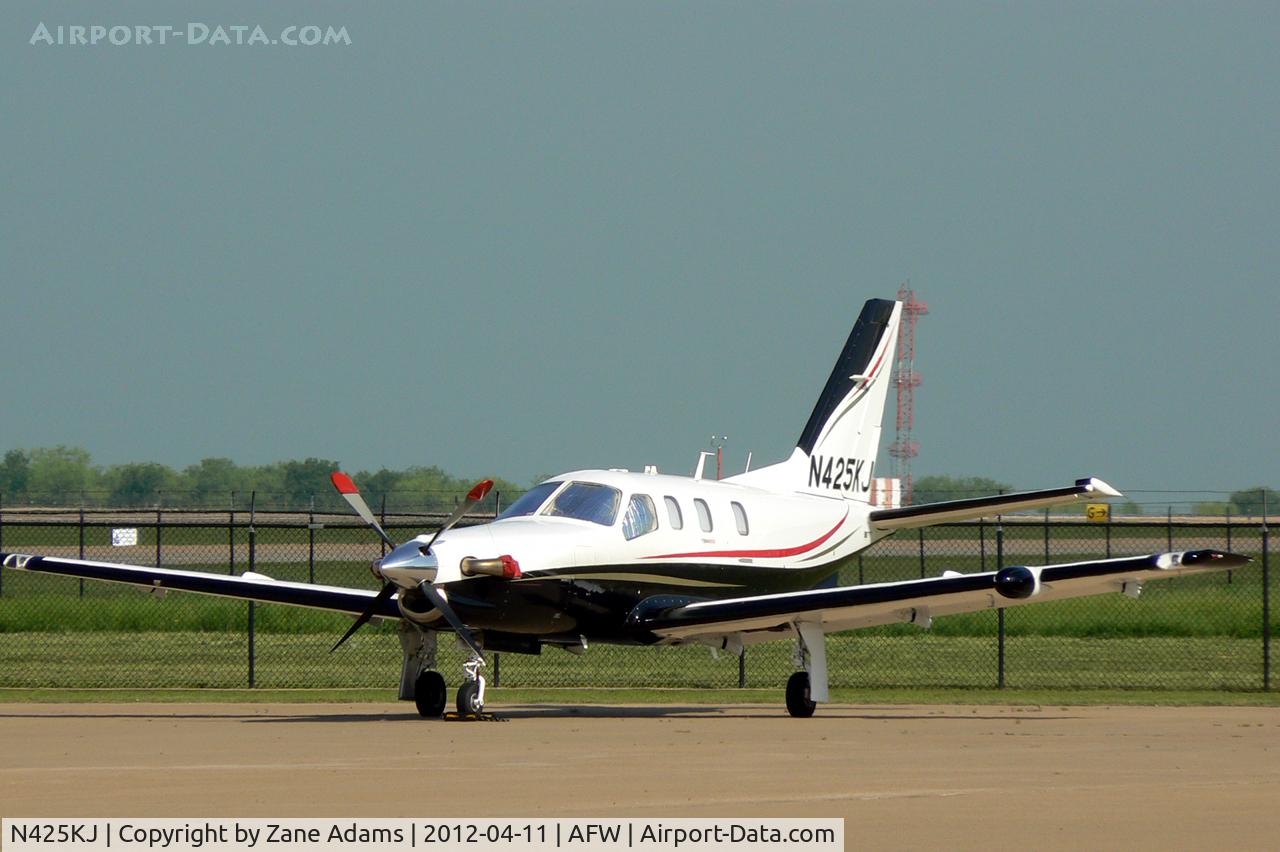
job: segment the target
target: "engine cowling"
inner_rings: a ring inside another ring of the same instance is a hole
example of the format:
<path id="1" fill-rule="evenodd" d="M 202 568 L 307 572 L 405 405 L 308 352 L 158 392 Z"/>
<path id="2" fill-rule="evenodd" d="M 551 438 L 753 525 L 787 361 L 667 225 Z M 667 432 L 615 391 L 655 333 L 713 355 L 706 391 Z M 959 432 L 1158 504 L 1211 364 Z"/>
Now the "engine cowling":
<path id="1" fill-rule="evenodd" d="M 442 614 L 427 597 L 416 589 L 401 590 L 397 598 L 397 605 L 402 615 L 407 619 L 415 623 L 424 625 L 433 623 L 441 619 Z"/>

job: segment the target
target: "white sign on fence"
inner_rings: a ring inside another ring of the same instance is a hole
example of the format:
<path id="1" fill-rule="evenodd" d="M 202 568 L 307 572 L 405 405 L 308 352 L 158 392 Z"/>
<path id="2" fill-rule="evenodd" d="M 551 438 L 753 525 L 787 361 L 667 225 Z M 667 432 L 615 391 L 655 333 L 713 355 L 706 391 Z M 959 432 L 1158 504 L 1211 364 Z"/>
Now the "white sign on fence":
<path id="1" fill-rule="evenodd" d="M 138 532 L 137 528 L 113 528 L 111 531 L 111 542 L 113 547 L 136 546 L 138 543 Z"/>

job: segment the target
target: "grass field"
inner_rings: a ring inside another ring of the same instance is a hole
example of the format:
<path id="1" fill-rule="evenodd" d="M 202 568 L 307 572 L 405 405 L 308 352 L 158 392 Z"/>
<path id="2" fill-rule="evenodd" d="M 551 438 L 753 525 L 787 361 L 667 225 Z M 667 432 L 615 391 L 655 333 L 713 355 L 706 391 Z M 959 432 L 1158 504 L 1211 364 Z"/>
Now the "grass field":
<path id="1" fill-rule="evenodd" d="M 1068 690 L 1064 689 L 850 688 L 832 688 L 832 703 L 859 705 L 913 705 L 917 704 L 1047 706 L 1088 705 L 1244 706 L 1280 706 L 1280 692 L 1204 690 Z M 395 690 L 384 688 L 289 689 L 272 688 L 256 689 L 138 689 L 0 688 L 0 703 L 268 703 L 277 704 L 340 703 L 382 703 L 396 701 Z M 715 689 L 659 688 L 549 688 L 489 687 L 489 701 L 495 709 L 517 704 L 586 705 L 700 705 L 781 704 L 779 688 Z M 406 714 L 414 711 L 405 703 Z"/>
<path id="2" fill-rule="evenodd" d="M 1149 582 L 1138 601 L 1118 594 L 1009 609 L 1006 613 L 1005 684 L 1017 689 L 1256 690 L 1262 686 L 1262 584 L 1260 563 L 1236 572 Z M 161 600 L 132 587 L 7 571 L 0 578 L 0 688 L 240 688 L 249 682 L 248 603 L 175 592 Z M 831 638 L 832 685 L 842 688 L 990 688 L 998 683 L 997 614 L 984 612 L 939 618 L 928 633 L 909 625 L 893 625 Z M 370 625 L 336 655 L 327 650 L 351 622 L 348 616 L 283 606 L 254 606 L 254 686 L 261 688 L 371 688 L 397 682 L 400 650 L 391 624 Z M 731 689 L 738 684 L 738 660 L 699 648 L 623 648 L 595 646 L 581 659 L 552 649 L 537 657 L 501 655 L 500 682 L 507 688 L 641 687 Z M 310 548 L 306 529 L 266 526 L 257 533 L 258 570 L 279 579 L 375 589 L 367 560 L 379 552 L 362 528 L 315 530 L 316 550 Z M 884 541 L 841 574 L 841 583 L 880 582 L 935 575 L 946 569 L 973 572 L 997 567 L 994 526 L 973 524 L 927 530 L 922 562 L 919 536 L 908 534 Z M 225 527 L 163 529 L 164 564 L 219 573 L 247 570 L 247 534 L 238 528 L 233 566 Z M 793 669 L 789 642 L 749 648 L 746 664 L 746 686 L 776 688 Z M 1105 557 L 1104 542 L 1097 527 L 1052 527 L 1049 559 L 1060 561 Z M 5 525 L 4 548 L 36 552 L 53 547 L 78 547 L 78 529 Z M 136 549 L 109 548 L 107 527 L 86 527 L 87 557 L 146 564 L 154 558 L 154 528 L 138 527 L 142 542 Z M 1003 564 L 1043 562 L 1044 526 L 1006 524 Z M 1145 524 L 1112 528 L 1112 552 L 1117 555 L 1164 548 L 1167 529 Z M 1225 528 L 1175 529 L 1175 547 L 1226 546 Z M 1260 540 L 1252 528 L 1236 528 L 1231 542 L 1235 551 L 1255 554 Z M 461 658 L 450 642 L 442 641 L 441 669 L 455 678 Z M 1273 607 L 1272 632 L 1280 625 L 1280 616 Z"/>
<path id="3" fill-rule="evenodd" d="M 1252 565 L 1234 573 L 1229 583 L 1224 573 L 1149 582 L 1137 602 L 1118 594 L 1009 609 L 1005 628 L 1010 636 L 1034 635 L 1109 638 L 1128 636 L 1181 636 L 1259 638 L 1262 634 L 1262 591 L 1260 566 Z M 244 632 L 247 621 L 246 602 L 173 592 L 161 599 L 129 586 L 10 571 L 5 573 L 0 604 L 0 634 L 34 632 Z M 342 633 L 350 623 L 348 616 L 291 607 L 261 605 L 255 608 L 255 629 L 260 633 Z M 316 583 L 376 589 L 377 583 L 362 563 L 327 561 L 314 564 Z M 931 630 L 937 636 L 987 636 L 995 630 L 990 612 L 940 618 Z M 915 563 L 908 557 L 880 557 L 862 576 L 867 583 L 912 577 Z M 280 580 L 307 581 L 311 570 L 306 563 L 267 563 L 257 568 Z M 864 630 L 865 634 L 899 635 L 917 630 L 906 625 Z M 226 573 L 225 565 L 183 565 L 184 569 Z M 952 560 L 957 571 L 981 570 L 968 558 Z M 856 569 L 848 569 L 840 581 L 857 583 Z M 1280 624 L 1280 613 L 1273 612 L 1273 629 Z"/>
<path id="4" fill-rule="evenodd" d="M 248 684 L 248 641 L 244 634 L 184 632 L 148 633 L 42 633 L 0 635 L 0 687 L 149 688 L 165 687 L 238 688 Z M 1146 637 L 1115 639 L 1028 636 L 1009 638 L 1006 647 L 1006 685 L 1019 688 L 1086 689 L 1112 688 L 1184 690 L 1207 689 L 1246 690 L 1261 688 L 1261 646 L 1257 641 L 1219 637 Z M 536 657 L 505 654 L 498 659 L 499 683 L 511 687 L 595 687 L 734 688 L 738 682 L 738 658 L 722 654 L 717 660 L 704 648 L 625 648 L 596 645 L 581 657 L 551 649 Z M 842 687 L 992 688 L 998 681 L 995 637 L 945 637 L 919 633 L 903 636 L 840 635 L 829 640 L 828 653 L 832 685 Z M 255 637 L 255 685 L 264 688 L 326 687 L 331 688 L 382 687 L 398 681 L 400 651 L 394 636 L 360 635 L 337 653 L 329 653 L 334 634 L 265 634 Z M 747 687 L 779 687 L 793 669 L 791 643 L 777 642 L 748 648 L 745 664 Z M 456 682 L 463 655 L 450 643 L 442 643 L 440 669 Z"/>

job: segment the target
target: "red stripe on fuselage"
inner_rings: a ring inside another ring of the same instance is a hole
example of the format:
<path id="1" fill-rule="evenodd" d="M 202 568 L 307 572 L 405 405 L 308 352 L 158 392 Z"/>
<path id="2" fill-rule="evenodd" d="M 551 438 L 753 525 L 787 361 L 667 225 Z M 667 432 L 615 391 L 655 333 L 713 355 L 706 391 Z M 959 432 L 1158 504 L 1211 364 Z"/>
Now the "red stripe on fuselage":
<path id="1" fill-rule="evenodd" d="M 679 553 L 656 555 L 642 557 L 647 559 L 664 558 L 732 557 L 753 558 L 780 558 L 798 555 L 817 548 L 833 536 L 848 518 L 848 509 L 845 516 L 829 531 L 817 539 L 806 544 L 790 548 L 753 550 L 733 550 Z"/>

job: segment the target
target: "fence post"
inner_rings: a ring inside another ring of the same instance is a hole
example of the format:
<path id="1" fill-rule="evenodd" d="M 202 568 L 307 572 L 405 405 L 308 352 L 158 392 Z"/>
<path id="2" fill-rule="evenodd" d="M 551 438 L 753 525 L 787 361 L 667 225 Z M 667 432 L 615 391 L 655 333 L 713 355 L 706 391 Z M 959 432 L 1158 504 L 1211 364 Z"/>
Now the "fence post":
<path id="1" fill-rule="evenodd" d="M 497 490 L 495 493 L 495 506 L 494 515 L 496 519 L 501 513 L 501 491 Z"/>
<path id="2" fill-rule="evenodd" d="M 248 631 L 248 687 L 252 689 L 255 685 L 255 601 L 249 600 L 248 605 L 247 627 Z M 256 568 L 256 530 L 254 525 L 256 517 L 256 489 L 251 492 L 250 513 L 250 521 L 248 530 L 249 542 L 248 563 L 250 572 L 254 572 Z"/>
<path id="3" fill-rule="evenodd" d="M 1002 605 L 998 610 L 998 689 L 1005 689 L 1006 659 L 1006 650 L 1005 646 L 1006 640 L 1005 609 Z M 996 543 L 996 571 L 1002 570 L 1004 566 L 1004 533 L 1001 516 L 997 516 Z"/>
<path id="4" fill-rule="evenodd" d="M 1172 512 L 1171 504 L 1167 509 L 1167 551 L 1173 551 L 1173 535 Z"/>
<path id="5" fill-rule="evenodd" d="M 1226 543 L 1225 550 L 1230 553 L 1232 549 L 1232 537 L 1231 514 L 1230 503 L 1225 510 L 1226 528 Z M 1233 581 L 1233 570 L 1227 570 L 1227 584 L 1230 585 Z"/>
<path id="6" fill-rule="evenodd" d="M 919 554 L 920 578 L 924 580 L 926 571 L 925 564 L 925 546 L 924 527 L 918 528 L 919 538 Z"/>
<path id="7" fill-rule="evenodd" d="M 161 567 L 162 561 L 162 547 L 161 543 L 162 535 L 162 497 L 161 492 L 157 492 L 156 517 L 156 544 L 155 561 L 156 567 Z"/>
<path id="8" fill-rule="evenodd" d="M 746 648 L 744 646 L 739 654 L 738 669 L 738 688 L 745 688 L 746 684 L 746 671 L 745 656 Z"/>
<path id="9" fill-rule="evenodd" d="M 985 532 L 985 518 L 979 518 L 980 550 L 980 570 L 986 572 L 986 559 Z"/>
<path id="10" fill-rule="evenodd" d="M 862 552 L 859 552 L 857 557 L 858 571 L 858 584 L 860 585 L 864 584 L 864 565 Z"/>
<path id="11" fill-rule="evenodd" d="M 314 509 L 314 493 L 310 497 L 308 527 L 308 548 L 309 556 L 308 560 L 309 574 L 309 582 L 315 584 L 315 532 Z"/>
<path id="12" fill-rule="evenodd" d="M 1263 691 L 1270 691 L 1271 657 L 1270 653 L 1271 631 L 1269 568 L 1269 532 L 1267 524 L 1266 507 L 1266 496 L 1264 490 L 1263 497 L 1263 509 L 1261 533 L 1262 541 L 1262 560 L 1263 630 Z"/>
<path id="13" fill-rule="evenodd" d="M 1046 508 L 1044 512 L 1044 561 L 1047 565 L 1050 561 L 1050 509 Z"/>
<path id="14" fill-rule="evenodd" d="M 1105 555 L 1109 560 L 1112 556 L 1112 519 L 1111 514 L 1108 510 L 1105 526 Z"/>
<path id="15" fill-rule="evenodd" d="M 78 556 L 82 561 L 85 556 L 85 495 L 82 489 L 79 510 L 78 537 Z M 79 597 L 83 599 L 85 586 L 83 577 L 79 581 Z"/>
<path id="16" fill-rule="evenodd" d="M 235 568 L 235 541 L 234 537 L 235 521 L 235 498 L 236 492 L 232 491 L 229 511 L 228 530 L 229 559 L 228 574 L 233 576 Z"/>
<path id="17" fill-rule="evenodd" d="M 494 652 L 493 657 L 493 679 L 492 686 L 496 688 L 500 686 L 500 661 L 501 657 L 500 652 Z"/>
<path id="18" fill-rule="evenodd" d="M 381 499 L 380 524 L 385 532 L 386 527 L 386 493 L 384 492 Z M 384 557 L 387 553 L 386 546 L 387 548 L 386 542 L 381 540 L 381 536 L 380 538 L 381 552 Z"/>

